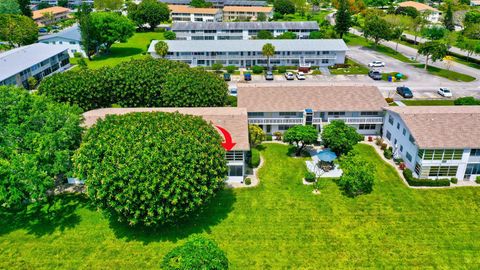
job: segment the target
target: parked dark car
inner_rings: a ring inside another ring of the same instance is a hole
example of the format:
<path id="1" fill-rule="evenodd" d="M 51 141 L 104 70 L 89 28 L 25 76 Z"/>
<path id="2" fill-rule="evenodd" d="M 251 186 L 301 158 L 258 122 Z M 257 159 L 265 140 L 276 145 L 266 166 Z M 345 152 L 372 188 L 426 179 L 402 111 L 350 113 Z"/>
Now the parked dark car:
<path id="1" fill-rule="evenodd" d="M 376 70 L 370 70 L 368 74 L 368 76 L 372 78 L 374 80 L 380 80 L 382 79 L 382 75 L 380 71 Z"/>
<path id="2" fill-rule="evenodd" d="M 265 79 L 268 80 L 274 80 L 274 76 L 272 72 L 273 71 L 267 71 L 265 74 Z"/>
<path id="3" fill-rule="evenodd" d="M 247 81 L 251 81 L 252 78 L 250 73 L 244 73 L 244 80 Z"/>
<path id="4" fill-rule="evenodd" d="M 228 73 L 224 73 L 223 76 L 224 80 L 227 81 L 231 81 L 231 75 Z"/>
<path id="5" fill-rule="evenodd" d="M 396 88 L 396 92 L 401 96 L 405 98 L 413 98 L 413 94 L 411 90 L 409 90 L 411 89 L 405 86 L 401 86 Z"/>

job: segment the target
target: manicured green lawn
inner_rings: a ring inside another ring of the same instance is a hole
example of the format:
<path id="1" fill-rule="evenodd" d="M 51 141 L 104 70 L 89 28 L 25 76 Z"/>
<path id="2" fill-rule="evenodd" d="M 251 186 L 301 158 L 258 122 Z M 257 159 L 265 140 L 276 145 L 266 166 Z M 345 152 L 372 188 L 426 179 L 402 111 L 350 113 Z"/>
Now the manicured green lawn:
<path id="1" fill-rule="evenodd" d="M 408 106 L 453 106 L 454 104 L 454 100 L 449 99 L 447 100 L 441 99 L 443 100 L 402 100 L 402 104 L 403 103 Z"/>
<path id="2" fill-rule="evenodd" d="M 345 75 L 364 74 L 368 74 L 369 69 L 367 67 L 356 62 L 351 59 L 347 58 L 347 62 L 346 63 L 350 65 L 348 68 L 332 68 L 329 70 L 332 75 Z"/>
<path id="3" fill-rule="evenodd" d="M 471 76 L 453 71 L 439 68 L 430 65 L 427 67 L 427 71 L 431 74 L 442 77 L 446 78 L 453 81 L 470 82 L 475 80 L 475 78 Z M 424 68 L 425 64 L 415 64 L 412 66 L 419 68 Z"/>
<path id="4" fill-rule="evenodd" d="M 88 67 L 94 69 L 100 68 L 106 66 L 112 66 L 116 65 L 121 62 L 139 58 L 146 57 L 146 53 L 149 46 L 152 40 L 159 39 L 164 39 L 163 33 L 157 32 L 143 32 L 141 33 L 136 33 L 125 43 L 117 43 L 112 46 L 110 54 L 96 56 L 90 61 L 86 58 Z"/>
<path id="5" fill-rule="evenodd" d="M 283 19 L 276 21 L 316 21 L 319 23 L 323 22 L 328 14 L 332 12 L 333 11 L 322 10 L 321 11 L 315 12 L 314 13 L 306 12 L 304 16 L 301 16 L 300 13 L 291 14 L 289 15 L 285 15 Z M 307 16 L 308 13 L 312 17 Z"/>
<path id="6" fill-rule="evenodd" d="M 164 254 L 177 245 L 183 243 L 186 237 L 193 233 L 203 233 L 216 240 L 227 253 L 232 269 L 329 269 L 430 268 L 451 269 L 468 268 L 473 269 L 480 265 L 480 249 L 479 188 L 463 188 L 436 190 L 416 190 L 407 188 L 399 178 L 394 170 L 383 162 L 370 146 L 362 145 L 356 146 L 362 155 L 377 165 L 377 176 L 373 193 L 355 198 L 349 198 L 343 195 L 333 180 L 326 180 L 320 195 L 312 195 L 312 186 L 304 186 L 301 181 L 305 171 L 304 158 L 294 158 L 287 156 L 288 146 L 276 144 L 265 144 L 266 149 L 261 152 L 266 161 L 264 168 L 260 170 L 261 185 L 255 188 L 222 191 L 206 209 L 188 222 L 176 224 L 173 228 L 143 231 L 123 226 L 110 220 L 77 198 L 69 198 L 57 203 L 58 213 L 49 217 L 34 215 L 0 216 L 0 268 L 12 269 L 63 268 L 112 269 L 148 269 L 157 268 Z"/>

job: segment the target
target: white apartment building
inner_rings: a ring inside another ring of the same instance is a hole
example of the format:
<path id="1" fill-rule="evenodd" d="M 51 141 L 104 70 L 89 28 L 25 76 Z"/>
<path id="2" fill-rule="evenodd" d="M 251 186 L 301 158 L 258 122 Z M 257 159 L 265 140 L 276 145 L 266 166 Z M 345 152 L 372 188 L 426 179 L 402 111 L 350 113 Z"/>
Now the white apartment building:
<path id="1" fill-rule="evenodd" d="M 320 66 L 330 66 L 336 64 L 341 64 L 345 62 L 345 54 L 348 48 L 342 39 L 316 39 L 314 40 L 299 39 L 295 40 L 169 40 L 165 41 L 168 45 L 169 51 L 166 58 L 172 60 L 184 62 L 192 66 L 210 66 L 218 61 L 224 65 L 234 65 L 238 67 L 248 67 L 256 65 L 267 66 L 267 57 L 262 54 L 262 48 L 265 44 L 270 43 L 275 47 L 275 55 L 270 58 L 270 66 L 299 66 L 303 67 Z M 150 45 L 148 52 L 154 57 L 159 57 L 155 51 L 155 44 L 159 41 L 155 40 Z"/>
<path id="2" fill-rule="evenodd" d="M 223 138 L 223 133 L 217 128 L 219 126 L 225 129 L 230 133 L 232 140 L 235 144 L 231 150 L 227 151 L 225 155 L 229 169 L 227 183 L 238 183 L 244 181 L 246 169 L 246 156 L 250 149 L 248 134 L 247 112 L 245 108 L 225 107 L 204 107 L 200 108 L 107 108 L 88 111 L 83 114 L 85 120 L 84 125 L 88 128 L 95 124 L 98 119 L 102 119 L 111 114 L 120 115 L 135 112 L 178 112 L 182 114 L 200 116 L 215 127 Z"/>
<path id="3" fill-rule="evenodd" d="M 52 45 L 58 46 L 58 47 L 67 49 L 70 57 L 74 57 L 74 54 L 78 52 L 85 56 L 86 55 L 81 45 L 81 34 L 78 25 L 73 26 L 56 33 L 48 35 L 40 36 L 39 38 L 39 42 Z"/>
<path id="4" fill-rule="evenodd" d="M 237 20 L 246 21 L 244 20 L 252 21 L 256 21 L 260 13 L 264 14 L 267 19 L 273 18 L 273 7 L 247 6 L 223 6 L 223 21 L 233 21 Z"/>
<path id="5" fill-rule="evenodd" d="M 222 21 L 222 10 L 215 8 L 196 8 L 184 5 L 168 5 L 171 12 L 170 15 L 172 22 L 218 22 Z"/>
<path id="6" fill-rule="evenodd" d="M 265 1 L 251 0 L 207 0 L 205 1 L 213 4 L 211 5 L 215 8 L 222 8 L 225 6 L 266 6 L 267 2 Z M 161 0 L 159 1 L 170 5 L 190 5 L 191 1 L 192 0 Z"/>
<path id="7" fill-rule="evenodd" d="M 316 87 L 308 86 L 276 87 L 251 87 L 246 86 L 238 88 L 238 107 L 247 108 L 249 124 L 259 125 L 267 134 L 272 134 L 278 131 L 283 132 L 295 125 L 314 125 L 320 132 L 325 125 L 335 120 L 343 121 L 349 125 L 356 128 L 359 133 L 365 135 L 373 135 L 380 134 L 384 116 L 383 107 L 388 105 L 378 89 L 372 86 L 320 86 Z"/>
<path id="8" fill-rule="evenodd" d="M 171 30 L 176 33 L 176 40 L 242 40 L 255 39 L 259 31 L 270 31 L 274 37 L 276 37 L 286 32 L 292 32 L 296 34 L 298 39 L 308 39 L 311 31 L 319 31 L 319 27 L 317 21 L 307 21 L 305 22 L 206 22 L 202 23 L 196 22 L 174 22 L 172 25 Z"/>
<path id="9" fill-rule="evenodd" d="M 0 54 L 0 85 L 15 85 L 28 87 L 28 78 L 33 77 L 39 80 L 53 73 L 63 71 L 70 67 L 69 56 L 66 48 L 39 43 L 17 48 L 1 53 Z"/>
<path id="10" fill-rule="evenodd" d="M 410 107 L 387 107 L 383 129 L 383 137 L 393 148 L 394 156 L 402 158 L 408 168 L 413 171 L 415 177 L 424 179 L 456 178 L 460 180 L 473 180 L 480 175 L 480 106 L 414 106 Z"/>

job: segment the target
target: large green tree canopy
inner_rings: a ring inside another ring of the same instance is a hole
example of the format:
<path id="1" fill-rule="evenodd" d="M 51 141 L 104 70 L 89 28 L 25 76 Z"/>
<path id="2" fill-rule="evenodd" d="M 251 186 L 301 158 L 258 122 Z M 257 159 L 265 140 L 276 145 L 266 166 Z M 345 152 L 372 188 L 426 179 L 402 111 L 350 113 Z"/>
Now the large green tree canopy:
<path id="1" fill-rule="evenodd" d="M 71 156 L 80 143 L 81 133 L 81 110 L 77 107 L 72 107 L 68 105 L 55 103 L 42 96 L 30 94 L 23 89 L 12 87 L 0 87 L 0 206 L 9 207 L 15 207 L 26 201 L 40 201 L 46 196 L 46 192 L 54 186 L 55 180 L 63 180 L 63 175 L 70 171 L 71 165 Z"/>
<path id="2" fill-rule="evenodd" d="M 132 225 L 141 224 L 148 226 L 174 222 L 204 205 L 224 183 L 227 173 L 225 151 L 221 145 L 222 139 L 214 128 L 200 117 L 171 113 L 132 113 L 124 115 L 111 115 L 98 122 L 86 132 L 81 145 L 74 157 L 75 174 L 86 181 L 87 193 L 100 208 L 110 210 L 121 221 L 127 222 Z"/>
<path id="3" fill-rule="evenodd" d="M 355 128 L 348 125 L 344 122 L 340 120 L 333 121 L 324 127 L 321 135 L 323 143 L 338 155 L 346 154 L 353 149 L 353 146 L 363 139 L 362 135 L 358 134 Z"/>
<path id="4" fill-rule="evenodd" d="M 85 110 L 107 107 L 117 104 L 123 107 L 164 107 L 168 106 L 189 107 L 224 106 L 228 93 L 227 84 L 219 77 L 214 74 L 190 68 L 186 64 L 164 59 L 150 59 L 134 60 L 122 63 L 114 67 L 107 67 L 97 70 L 90 70 L 86 69 L 55 74 L 43 80 L 39 87 L 39 92 L 48 96 L 59 102 L 65 102 L 78 105 Z"/>
<path id="5" fill-rule="evenodd" d="M 34 21 L 30 18 L 26 16 L 21 15 L 9 14 L 0 14 L 0 41 L 4 41 L 8 42 L 10 46 L 15 46 L 15 47 L 27 45 L 37 42 L 38 36 L 38 28 Z"/>

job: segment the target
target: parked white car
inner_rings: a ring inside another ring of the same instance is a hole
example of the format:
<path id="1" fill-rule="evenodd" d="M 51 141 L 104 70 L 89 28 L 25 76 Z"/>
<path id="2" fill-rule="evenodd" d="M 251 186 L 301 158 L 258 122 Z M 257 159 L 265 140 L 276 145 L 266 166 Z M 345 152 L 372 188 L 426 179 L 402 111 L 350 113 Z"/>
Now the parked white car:
<path id="1" fill-rule="evenodd" d="M 296 75 L 297 79 L 300 80 L 305 80 L 306 78 L 304 73 L 302 72 L 298 72 Z"/>
<path id="2" fill-rule="evenodd" d="M 288 80 L 294 80 L 294 74 L 291 72 L 286 72 L 285 74 L 285 78 Z"/>
<path id="3" fill-rule="evenodd" d="M 369 62 L 368 67 L 385 67 L 385 63 L 380 61 L 374 61 L 370 63 Z"/>
<path id="4" fill-rule="evenodd" d="M 449 89 L 445 88 L 441 88 L 436 92 L 440 95 L 444 97 L 452 97 L 452 93 Z"/>
<path id="5" fill-rule="evenodd" d="M 233 96 L 237 96 L 237 94 L 238 90 L 236 86 L 230 86 L 228 87 L 229 93 L 229 95 Z"/>

